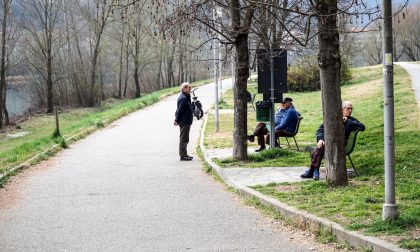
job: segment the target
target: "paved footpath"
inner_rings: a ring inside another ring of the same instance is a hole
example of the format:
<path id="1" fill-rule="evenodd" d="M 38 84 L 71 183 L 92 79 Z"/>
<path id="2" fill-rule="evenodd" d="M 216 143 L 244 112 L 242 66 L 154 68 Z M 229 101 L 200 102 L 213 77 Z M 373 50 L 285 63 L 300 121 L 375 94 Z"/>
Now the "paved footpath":
<path id="1" fill-rule="evenodd" d="M 420 64 L 413 63 L 407 62 L 396 62 L 395 64 L 399 65 L 405 69 L 409 74 L 411 78 L 412 82 L 412 87 L 415 92 L 415 94 L 418 106 L 420 106 Z"/>
<path id="2" fill-rule="evenodd" d="M 196 156 L 192 162 L 179 162 L 178 152 L 179 128 L 172 126 L 177 96 L 173 96 L 156 104 L 122 118 L 103 130 L 98 131 L 47 161 L 11 179 L 5 189 L 0 190 L 0 251 L 206 251 L 308 251 L 317 246 L 304 240 L 294 241 L 291 235 L 265 223 L 264 217 L 251 208 L 242 206 L 235 196 L 201 170 L 201 162 Z M 213 84 L 199 88 L 196 93 L 206 107 L 213 101 Z M 189 152 L 193 155 L 202 121 L 195 121 L 192 128 Z M 224 83 L 224 88 L 229 88 L 229 82 Z"/>

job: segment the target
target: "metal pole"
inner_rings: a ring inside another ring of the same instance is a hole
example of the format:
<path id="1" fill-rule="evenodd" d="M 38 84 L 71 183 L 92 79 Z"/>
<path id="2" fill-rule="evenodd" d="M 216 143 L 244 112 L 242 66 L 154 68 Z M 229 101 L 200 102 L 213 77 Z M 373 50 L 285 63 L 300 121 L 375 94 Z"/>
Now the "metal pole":
<path id="1" fill-rule="evenodd" d="M 223 101 L 223 97 L 222 92 L 223 94 L 222 85 L 222 81 L 223 83 L 222 76 L 223 73 L 222 66 L 223 65 L 219 64 L 219 78 L 220 88 L 219 86 L 220 93 L 219 98 L 220 96 L 220 101 Z M 222 51 L 220 47 L 219 50 L 219 59 L 222 59 Z M 220 35 L 219 33 L 219 37 L 220 39 Z"/>
<path id="2" fill-rule="evenodd" d="M 274 82 L 274 71 L 273 56 L 273 52 L 271 44 L 270 45 L 270 49 L 269 53 L 270 61 L 271 84 L 270 93 L 271 93 L 270 98 L 272 105 L 270 108 L 270 149 L 276 148 L 275 147 L 275 119 L 274 117 L 275 109 Z"/>
<path id="3" fill-rule="evenodd" d="M 223 83 L 222 77 L 223 69 L 222 71 L 222 66 L 223 65 L 219 64 L 219 74 L 220 90 L 220 101 L 223 101 L 222 90 L 222 81 Z M 218 36 L 219 42 L 219 49 L 218 47 L 219 53 L 219 60 L 223 59 L 222 58 L 222 51 L 220 47 L 221 47 L 221 42 L 220 44 L 221 36 L 219 32 Z M 222 12 L 220 12 L 218 16 L 220 24 L 219 26 L 221 30 L 222 15 Z"/>
<path id="4" fill-rule="evenodd" d="M 382 220 L 390 220 L 398 218 L 398 209 L 395 198 L 395 156 L 394 133 L 394 105 L 393 72 L 393 57 L 392 53 L 393 49 L 392 32 L 392 5 L 391 0 L 383 0 L 383 59 L 384 92 L 384 146 L 385 192 L 385 202 L 383 205 Z"/>
<path id="5" fill-rule="evenodd" d="M 214 74 L 215 94 L 215 102 L 214 106 L 215 114 L 215 124 L 216 132 L 219 132 L 219 111 L 218 107 L 219 103 L 218 98 L 218 77 L 219 75 L 218 66 L 219 68 L 218 63 L 219 59 L 218 58 L 218 52 L 217 50 L 218 44 L 216 40 L 213 44 L 214 62 Z M 214 8 L 213 11 L 213 17 L 215 21 L 216 19 L 216 8 Z"/>

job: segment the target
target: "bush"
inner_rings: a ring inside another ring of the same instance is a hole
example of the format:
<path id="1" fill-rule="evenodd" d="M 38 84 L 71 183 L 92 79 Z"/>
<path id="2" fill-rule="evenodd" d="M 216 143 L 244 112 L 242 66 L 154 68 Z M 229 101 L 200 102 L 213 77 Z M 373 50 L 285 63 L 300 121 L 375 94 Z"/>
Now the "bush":
<path id="1" fill-rule="evenodd" d="M 288 70 L 288 84 L 289 90 L 294 92 L 313 91 L 317 91 L 321 89 L 320 82 L 320 73 L 316 56 L 308 56 L 300 59 L 292 66 Z M 350 66 L 347 60 L 342 59 L 341 70 L 341 82 L 342 84 L 347 82 L 351 79 Z"/>
<path id="2" fill-rule="evenodd" d="M 294 65 L 289 68 L 288 75 L 288 85 L 289 91 L 299 92 L 306 91 L 313 91 L 320 90 L 320 74 L 318 64 L 315 56 L 310 56 L 299 59 Z"/>

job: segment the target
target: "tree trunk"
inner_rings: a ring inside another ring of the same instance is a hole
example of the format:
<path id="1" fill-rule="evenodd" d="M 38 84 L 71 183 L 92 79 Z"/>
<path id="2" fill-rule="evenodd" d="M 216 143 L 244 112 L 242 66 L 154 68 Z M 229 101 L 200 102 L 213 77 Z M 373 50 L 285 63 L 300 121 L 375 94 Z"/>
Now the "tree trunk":
<path id="1" fill-rule="evenodd" d="M 118 98 L 121 99 L 122 97 L 122 80 L 123 66 L 123 62 L 124 44 L 125 26 L 125 22 L 123 22 L 123 26 L 122 33 L 121 41 L 119 65 L 119 73 L 118 90 Z"/>
<path id="2" fill-rule="evenodd" d="M 98 63 L 99 69 L 99 81 L 101 89 L 101 101 L 104 101 L 105 99 L 105 95 L 103 75 L 102 66 L 102 61 L 100 57 L 99 58 L 99 65 Z"/>
<path id="3" fill-rule="evenodd" d="M 138 75 L 139 70 L 139 66 L 136 64 L 134 71 L 134 78 L 136 91 L 135 92 L 135 98 L 140 98 L 141 96 L 140 89 L 139 74 Z"/>
<path id="4" fill-rule="evenodd" d="M 245 160 L 248 158 L 247 153 L 247 140 L 246 136 L 247 130 L 247 105 L 246 100 L 247 80 L 249 76 L 249 62 L 248 39 L 248 34 L 240 34 L 237 38 L 235 43 L 237 59 L 236 57 L 236 82 L 233 88 L 234 94 L 234 130 L 233 137 L 234 141 L 233 152 L 233 157 L 239 160 Z"/>
<path id="5" fill-rule="evenodd" d="M 171 51 L 169 56 L 167 59 L 167 78 L 168 86 L 171 87 L 175 86 L 175 82 L 173 70 L 173 63 L 175 51 L 175 45 L 172 45 Z"/>
<path id="6" fill-rule="evenodd" d="M 340 83 L 340 69 L 341 63 L 339 47 L 339 34 L 337 28 L 337 22 L 336 18 L 337 10 L 337 0 L 321 0 L 316 7 L 319 14 L 318 19 L 318 33 L 319 47 L 318 62 L 320 69 L 321 92 L 323 109 L 325 133 L 324 137 L 325 141 L 325 164 L 327 176 L 327 181 L 330 185 L 337 186 L 342 186 L 347 185 L 347 177 L 345 165 L 344 138 L 344 131 Z"/>
<path id="7" fill-rule="evenodd" d="M 8 111 L 5 105 L 6 103 L 6 99 L 4 99 L 4 106 L 3 106 L 5 121 L 5 125 L 8 126 L 9 126 L 10 123 Z"/>
<path id="8" fill-rule="evenodd" d="M 47 64 L 47 107 L 47 113 L 52 113 L 53 111 L 54 104 L 53 103 L 53 89 L 52 70 L 52 63 L 51 48 L 50 45 L 48 49 Z"/>
<path id="9" fill-rule="evenodd" d="M 125 53 L 125 63 L 126 61 L 125 71 L 124 86 L 123 97 L 127 98 L 127 89 L 129 74 L 129 40 L 130 36 L 127 36 L 127 39 Z"/>
<path id="10" fill-rule="evenodd" d="M 90 80 L 90 89 L 89 106 L 92 107 L 95 105 L 95 100 L 96 94 L 95 96 L 96 76 L 97 60 L 99 53 L 99 40 L 98 40 L 95 46 L 94 51 L 92 62 L 92 66 Z"/>
<path id="11" fill-rule="evenodd" d="M 3 14 L 2 27 L 1 46 L 0 79 L 0 129 L 4 128 L 3 127 L 3 106 L 5 109 L 6 86 L 7 86 L 6 79 L 6 42 L 7 24 L 7 20 L 8 16 L 9 6 L 8 7 L 9 2 L 8 0 L 4 0 L 3 3 Z"/>

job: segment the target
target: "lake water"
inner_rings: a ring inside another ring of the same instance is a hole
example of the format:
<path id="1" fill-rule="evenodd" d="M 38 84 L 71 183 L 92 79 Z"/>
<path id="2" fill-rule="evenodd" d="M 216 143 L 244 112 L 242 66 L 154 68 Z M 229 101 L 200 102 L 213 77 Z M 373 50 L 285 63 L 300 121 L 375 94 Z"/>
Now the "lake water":
<path id="1" fill-rule="evenodd" d="M 18 86 L 19 87 L 14 87 L 7 90 L 6 105 L 10 118 L 24 114 L 31 106 L 30 100 L 30 96 L 25 88 Z"/>

